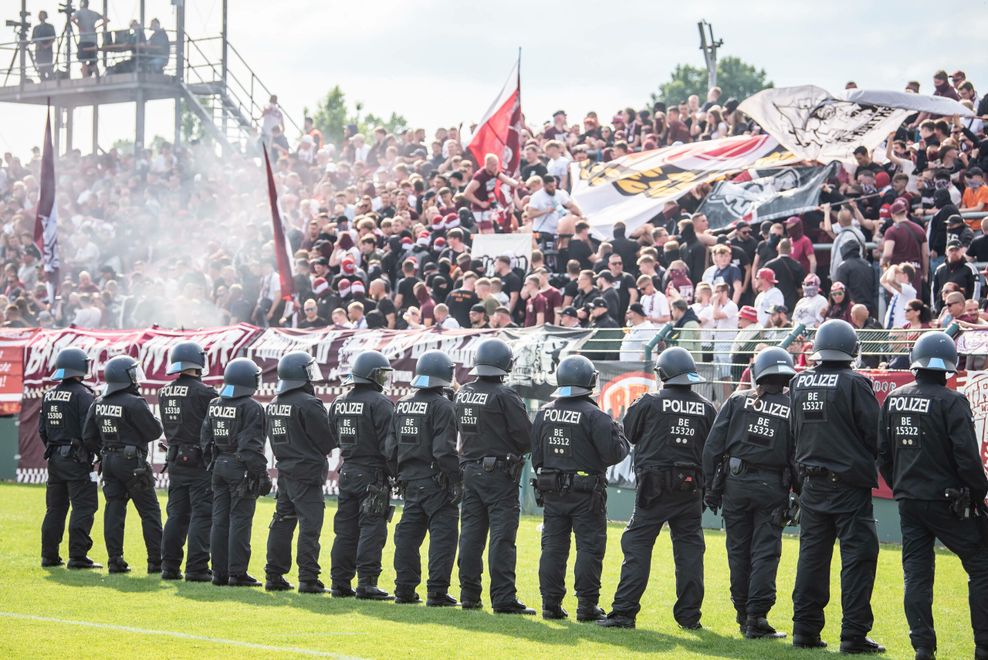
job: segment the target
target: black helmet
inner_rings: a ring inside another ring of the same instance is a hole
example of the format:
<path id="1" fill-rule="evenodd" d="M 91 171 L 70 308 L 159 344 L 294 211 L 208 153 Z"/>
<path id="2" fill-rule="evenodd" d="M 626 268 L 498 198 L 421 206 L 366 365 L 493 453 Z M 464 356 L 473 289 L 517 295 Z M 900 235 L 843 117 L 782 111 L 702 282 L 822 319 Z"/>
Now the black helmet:
<path id="1" fill-rule="evenodd" d="M 387 358 L 380 351 L 366 351 L 360 353 L 353 362 L 350 383 L 362 383 L 375 385 L 383 389 L 387 384 L 390 374 L 393 370 Z"/>
<path id="2" fill-rule="evenodd" d="M 784 349 L 777 347 L 771 347 L 762 350 L 756 356 L 751 371 L 753 381 L 757 384 L 769 376 L 779 375 L 791 377 L 795 375 L 794 363 L 790 354 Z"/>
<path id="3" fill-rule="evenodd" d="M 937 331 L 925 333 L 915 342 L 910 354 L 910 368 L 914 370 L 926 370 L 952 373 L 957 371 L 957 352 L 955 343 L 951 337 L 945 333 Z"/>
<path id="4" fill-rule="evenodd" d="M 655 369 L 661 381 L 666 384 L 673 385 L 690 385 L 705 382 L 703 378 L 698 374 L 694 359 L 688 350 L 680 347 L 671 347 L 661 352 L 658 358 Z"/>
<path id="5" fill-rule="evenodd" d="M 247 358 L 236 358 L 227 364 L 224 373 L 224 385 L 220 392 L 221 397 L 229 399 L 253 395 L 260 386 L 261 382 L 261 370 L 253 361 Z"/>
<path id="6" fill-rule="evenodd" d="M 815 351 L 811 356 L 811 360 L 818 361 L 851 362 L 857 355 L 859 345 L 857 335 L 852 325 L 842 319 L 831 319 L 823 323 L 817 330 L 814 340 L 814 347 Z"/>
<path id="7" fill-rule="evenodd" d="M 505 376 L 511 371 L 513 357 L 513 352 L 509 345 L 501 339 L 491 338 L 482 341 L 477 348 L 475 358 L 475 367 L 468 373 L 478 376 Z"/>
<path id="8" fill-rule="evenodd" d="M 278 382 L 276 390 L 277 394 L 300 388 L 308 384 L 323 380 L 321 372 L 316 361 L 309 353 L 302 351 L 294 351 L 284 355 L 279 361 L 277 369 Z"/>
<path id="9" fill-rule="evenodd" d="M 84 351 L 78 348 L 70 348 L 61 349 L 58 354 L 55 361 L 55 370 L 52 376 L 52 380 L 62 380 L 73 377 L 85 378 L 89 372 L 89 367 L 90 359 Z"/>
<path id="10" fill-rule="evenodd" d="M 432 350 L 423 354 L 418 358 L 415 369 L 415 377 L 411 383 L 411 387 L 418 388 L 450 387 L 454 376 L 454 364 L 447 354 L 438 350 Z"/>
<path id="11" fill-rule="evenodd" d="M 206 363 L 206 356 L 202 346 L 195 342 L 187 341 L 178 344 L 172 348 L 169 357 L 169 365 L 167 368 L 166 373 L 170 375 L 189 369 L 195 369 L 204 370 Z"/>
<path id="12" fill-rule="evenodd" d="M 105 386 L 103 392 L 104 396 L 139 385 L 144 379 L 144 375 L 138 362 L 132 357 L 125 355 L 120 355 L 109 360 L 104 367 L 104 378 Z"/>
<path id="13" fill-rule="evenodd" d="M 554 398 L 570 398 L 592 394 L 597 384 L 598 372 L 591 361 L 583 356 L 570 356 L 563 359 L 559 364 L 556 370 L 557 389 L 551 394 Z"/>

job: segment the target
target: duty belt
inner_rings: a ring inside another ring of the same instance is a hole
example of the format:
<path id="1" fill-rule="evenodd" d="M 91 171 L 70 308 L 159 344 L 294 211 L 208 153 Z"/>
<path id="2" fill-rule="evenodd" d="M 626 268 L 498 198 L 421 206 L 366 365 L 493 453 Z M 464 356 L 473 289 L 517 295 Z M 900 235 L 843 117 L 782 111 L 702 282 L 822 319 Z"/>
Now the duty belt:
<path id="1" fill-rule="evenodd" d="M 841 476 L 837 473 L 825 468 L 814 466 L 807 466 L 805 464 L 802 468 L 808 478 L 811 478 L 816 481 L 825 481 L 835 485 L 842 482 Z"/>

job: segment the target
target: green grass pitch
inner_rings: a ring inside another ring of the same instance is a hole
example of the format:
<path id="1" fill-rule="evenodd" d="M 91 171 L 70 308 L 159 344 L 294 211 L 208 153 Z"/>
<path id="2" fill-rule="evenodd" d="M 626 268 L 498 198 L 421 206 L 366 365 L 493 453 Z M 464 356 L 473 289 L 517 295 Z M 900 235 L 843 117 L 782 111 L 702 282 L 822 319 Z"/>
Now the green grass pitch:
<path id="1" fill-rule="evenodd" d="M 234 656 L 243 658 L 298 657 L 434 658 L 455 657 L 486 658 L 617 658 L 647 655 L 672 658 L 754 658 L 815 657 L 836 652 L 839 640 L 839 568 L 833 567 L 832 599 L 823 638 L 832 644 L 826 651 L 795 651 L 786 641 L 744 641 L 738 633 L 728 592 L 728 577 L 723 533 L 707 532 L 706 591 L 702 631 L 681 631 L 673 621 L 674 574 L 668 533 L 661 534 L 653 557 L 652 578 L 635 631 L 604 630 L 592 625 L 492 614 L 485 594 L 485 610 L 438 609 L 289 593 L 267 593 L 260 589 L 217 588 L 209 585 L 165 581 L 146 575 L 138 515 L 132 507 L 128 511 L 125 555 L 135 570 L 127 575 L 40 568 L 39 541 L 44 505 L 44 487 L 0 484 L 0 658 L 191 658 Z M 955 556 L 938 553 L 935 609 L 941 658 L 973 657 L 973 643 L 967 604 L 967 579 Z M 887 646 L 889 658 L 912 658 L 901 602 L 903 587 L 899 548 L 882 547 L 873 604 L 876 621 L 873 636 Z M 520 599 L 538 609 L 539 517 L 523 516 L 518 535 L 518 585 Z M 797 539 L 786 537 L 778 581 L 779 600 L 769 619 L 781 630 L 791 631 L 791 595 L 798 548 Z M 611 524 L 604 567 L 601 605 L 608 609 L 619 577 L 621 524 Z M 262 580 L 267 531 L 274 500 L 260 499 L 253 528 L 251 573 Z M 322 539 L 323 578 L 328 581 L 334 503 L 329 501 Z M 104 564 L 102 494 L 91 556 Z M 393 522 L 380 585 L 393 590 Z M 566 608 L 575 616 L 571 554 Z M 458 596 L 458 581 L 454 571 L 452 594 Z"/>

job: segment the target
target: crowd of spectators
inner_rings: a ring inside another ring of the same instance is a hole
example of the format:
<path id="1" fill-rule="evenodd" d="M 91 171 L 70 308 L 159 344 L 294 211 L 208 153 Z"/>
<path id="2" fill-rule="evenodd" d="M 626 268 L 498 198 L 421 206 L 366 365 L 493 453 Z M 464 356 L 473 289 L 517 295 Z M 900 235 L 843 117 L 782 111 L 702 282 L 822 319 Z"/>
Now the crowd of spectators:
<path id="1" fill-rule="evenodd" d="M 350 125 L 341 144 L 330 144 L 307 117 L 303 134 L 292 143 L 274 97 L 258 128 L 269 146 L 293 260 L 295 299 L 283 301 L 275 261 L 260 146 L 220 158 L 210 144 L 174 148 L 165 141 L 139 153 L 115 149 L 97 155 L 65 154 L 57 162 L 57 207 L 62 264 L 58 299 L 49 301 L 33 236 L 40 152 L 23 161 L 8 152 L 0 169 L 0 253 L 4 266 L 0 297 L 6 326 L 191 327 L 247 322 L 262 326 L 360 328 L 440 328 L 554 325 L 603 329 L 599 358 L 635 357 L 662 324 L 673 322 L 676 336 L 699 354 L 727 363 L 738 347 L 800 323 L 811 329 L 829 318 L 844 318 L 859 328 L 987 327 L 983 264 L 988 261 L 988 222 L 962 216 L 988 209 L 986 120 L 988 104 L 959 70 L 952 75 L 935 73 L 932 93 L 959 99 L 979 114 L 977 118 L 911 116 L 874 154 L 863 148 L 822 187 L 820 209 L 789 218 L 712 230 L 698 208 L 710 187 L 702 184 L 641 227 L 617 225 L 612 240 L 599 241 L 569 193 L 571 161 L 610 161 L 630 152 L 759 131 L 718 88 L 675 104 L 572 119 L 560 110 L 543 124 L 527 122 L 520 171 L 506 173 L 496 155 L 475 163 L 463 148 L 458 128 L 410 129 L 394 134 L 378 127 L 365 136 Z M 477 234 L 533 229 L 531 267 L 520 273 L 506 257 L 490 266 L 469 254 Z"/>

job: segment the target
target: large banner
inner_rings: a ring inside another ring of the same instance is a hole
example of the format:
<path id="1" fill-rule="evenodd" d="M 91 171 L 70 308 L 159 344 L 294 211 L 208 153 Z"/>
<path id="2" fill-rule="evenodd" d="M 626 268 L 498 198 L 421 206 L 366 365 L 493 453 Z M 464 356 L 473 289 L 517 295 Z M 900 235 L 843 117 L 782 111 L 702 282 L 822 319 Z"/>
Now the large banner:
<path id="1" fill-rule="evenodd" d="M 937 115 L 971 115 L 971 111 L 955 101 L 946 98 L 887 91 L 848 90 L 839 98 L 816 86 L 806 85 L 762 90 L 741 103 L 738 109 L 748 115 L 784 147 L 802 159 L 826 162 L 834 160 L 852 162 L 854 149 L 861 146 L 871 150 L 883 142 L 891 132 L 896 130 L 904 119 L 915 112 L 926 112 Z"/>
<path id="2" fill-rule="evenodd" d="M 827 166 L 817 167 L 785 167 L 760 172 L 758 178 L 741 181 L 719 181 L 697 210 L 706 215 L 712 229 L 724 227 L 739 219 L 752 222 L 796 215 L 817 209 L 823 185 L 836 169 L 836 162 Z"/>
<path id="3" fill-rule="evenodd" d="M 39 330 L 35 328 L 18 329 L 14 328 L 2 328 L 0 332 L 0 416 L 10 416 L 19 414 L 23 398 L 24 382 L 24 355 L 26 347 Z"/>
<path id="4" fill-rule="evenodd" d="M 795 162 L 795 157 L 778 144 L 776 139 L 767 135 L 738 136 L 688 144 L 671 146 L 660 149 L 631 154 L 610 162 L 598 163 L 575 163 L 571 166 L 572 196 L 587 217 L 594 234 L 601 239 L 612 239 L 614 223 L 623 222 L 629 233 L 660 213 L 665 203 L 677 199 L 696 186 L 716 179 L 728 173 L 748 168 L 777 167 Z"/>
<path id="5" fill-rule="evenodd" d="M 532 232 L 518 232 L 509 234 L 480 234 L 474 237 L 471 249 L 472 259 L 483 261 L 485 275 L 490 277 L 495 275 L 495 260 L 500 256 L 507 256 L 511 258 L 511 267 L 520 269 L 528 273 L 531 262 L 532 246 Z"/>

